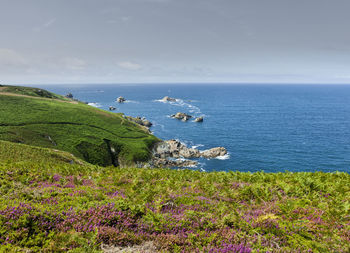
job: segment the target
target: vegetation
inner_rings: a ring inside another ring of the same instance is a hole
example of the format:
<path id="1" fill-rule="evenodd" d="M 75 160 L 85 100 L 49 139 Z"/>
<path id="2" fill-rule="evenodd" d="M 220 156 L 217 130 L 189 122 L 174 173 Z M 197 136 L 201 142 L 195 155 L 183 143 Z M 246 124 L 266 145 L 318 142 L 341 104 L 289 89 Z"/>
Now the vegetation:
<path id="1" fill-rule="evenodd" d="M 43 98 L 56 99 L 65 101 L 69 101 L 69 99 L 64 97 L 45 90 L 43 89 L 29 87 L 17 86 L 4 85 L 0 85 L 0 92 L 5 93 L 9 93 L 26 96 L 30 96 L 39 98 Z"/>
<path id="2" fill-rule="evenodd" d="M 0 140 L 0 159 L 1 163 L 20 164 L 24 162 L 29 162 L 42 164 L 46 165 L 51 164 L 55 165 L 60 164 L 60 165 L 69 163 L 70 164 L 77 164 L 84 165 L 88 167 L 92 165 L 84 161 L 77 158 L 73 155 L 69 153 L 63 151 L 45 148 L 38 147 L 22 144 L 18 144 Z"/>
<path id="3" fill-rule="evenodd" d="M 226 172 L 205 173 L 189 170 L 115 168 L 67 162 L 52 155 L 54 151 L 29 147 L 25 145 L 1 142 L 0 157 L 0 252 L 13 251 L 28 251 L 36 252 L 44 249 L 48 252 L 99 252 L 102 245 L 107 245 L 124 247 L 152 242 L 158 251 L 164 252 L 350 252 L 350 175 L 346 173 L 256 173 Z M 37 157 L 34 161 L 23 159 L 26 157 Z M 19 153 L 19 158 L 10 163 L 14 156 Z M 5 150 L 15 150 L 13 154 Z"/>
<path id="4" fill-rule="evenodd" d="M 289 173 L 259 173 L 223 172 L 206 173 L 190 170 L 120 168 L 106 165 L 125 165 L 147 160 L 152 146 L 158 139 L 119 114 L 110 113 L 43 91 L 37 92 L 35 88 L 8 87 L 0 86 L 0 172 L 0 252 L 99 252 L 109 247 L 123 251 L 130 246 L 133 252 L 151 248 L 149 252 L 350 252 L 350 175 L 346 173 Z"/>
<path id="5" fill-rule="evenodd" d="M 147 161 L 150 157 L 150 150 L 158 139 L 136 124 L 125 119 L 123 115 L 104 111 L 76 101 L 70 100 L 46 91 L 34 88 L 3 86 L 0 90 L 0 139 L 13 142 L 28 144 L 41 147 L 52 148 L 68 152 L 90 163 L 104 166 L 113 165 L 129 166 L 134 164 L 139 161 Z"/>

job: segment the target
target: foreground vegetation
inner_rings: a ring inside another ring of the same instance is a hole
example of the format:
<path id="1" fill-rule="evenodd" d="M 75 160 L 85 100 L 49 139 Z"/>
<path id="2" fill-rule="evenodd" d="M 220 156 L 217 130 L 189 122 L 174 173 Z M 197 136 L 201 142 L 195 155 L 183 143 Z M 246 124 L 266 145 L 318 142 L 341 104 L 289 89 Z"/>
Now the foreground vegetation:
<path id="1" fill-rule="evenodd" d="M 22 143 L 41 147 L 52 148 L 68 152 L 90 163 L 105 166 L 113 165 L 118 166 L 129 166 L 141 162 L 147 161 L 151 154 L 150 150 L 158 140 L 156 137 L 148 133 L 146 129 L 136 124 L 125 119 L 122 114 L 118 114 L 104 111 L 41 89 L 15 86 L 0 86 L 0 140 L 4 140 L 18 143 Z"/>
<path id="2" fill-rule="evenodd" d="M 125 251 L 129 246 L 131 252 L 344 252 L 350 252 L 350 175 L 346 173 L 263 173 L 220 172 L 206 173 L 188 170 L 120 168 L 150 159 L 150 148 L 159 140 L 143 128 L 125 119 L 123 115 L 103 111 L 41 89 L 0 85 L 0 252 L 99 252 L 104 250 Z"/>
<path id="3" fill-rule="evenodd" d="M 204 173 L 189 170 L 114 168 L 116 167 L 100 167 L 75 160 L 71 162 L 69 154 L 17 144 L 0 142 L 0 252 L 27 251 L 66 252 L 99 252 L 103 245 L 125 247 L 151 243 L 156 251 L 163 252 L 350 252 L 350 175 L 346 173 L 256 173 L 226 172 Z M 36 157 L 34 161 L 25 158 Z M 13 154 L 7 150 L 14 150 Z"/>

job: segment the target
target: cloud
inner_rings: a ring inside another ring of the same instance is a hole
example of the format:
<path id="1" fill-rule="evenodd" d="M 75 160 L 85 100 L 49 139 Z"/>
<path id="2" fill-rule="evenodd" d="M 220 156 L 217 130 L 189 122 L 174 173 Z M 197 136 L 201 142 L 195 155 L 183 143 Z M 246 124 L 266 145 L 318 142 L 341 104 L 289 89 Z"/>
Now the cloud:
<path id="1" fill-rule="evenodd" d="M 125 16 L 121 17 L 121 19 L 122 22 L 127 22 L 131 20 L 131 17 L 129 16 Z"/>
<path id="2" fill-rule="evenodd" d="M 56 22 L 56 19 L 54 18 L 50 20 L 48 20 L 44 25 L 43 23 L 43 27 L 48 28 L 49 27 Z"/>
<path id="3" fill-rule="evenodd" d="M 334 75 L 336 76 L 333 78 L 338 79 L 350 79 L 350 75 L 346 74 L 342 74 L 338 75 Z"/>
<path id="4" fill-rule="evenodd" d="M 34 29 L 35 32 L 39 32 L 48 28 L 51 26 L 56 22 L 56 18 L 52 18 L 52 19 L 46 21 L 46 22 L 39 26 L 35 28 Z"/>
<path id="5" fill-rule="evenodd" d="M 121 17 L 117 19 L 111 19 L 107 20 L 108 25 L 109 24 L 113 24 L 120 23 L 120 22 L 125 23 L 129 22 L 132 18 L 129 16 L 125 16 Z"/>
<path id="6" fill-rule="evenodd" d="M 140 1 L 148 2 L 163 3 L 171 2 L 171 0 L 142 0 Z"/>
<path id="7" fill-rule="evenodd" d="M 14 67 L 24 66 L 26 65 L 26 61 L 23 56 L 22 56 L 17 52 L 11 49 L 5 48 L 0 48 L 0 66 L 16 66 Z"/>
<path id="8" fill-rule="evenodd" d="M 84 60 L 78 58 L 72 57 L 66 57 L 61 60 L 61 61 L 65 68 L 69 69 L 70 70 L 76 71 L 77 70 L 84 70 L 87 64 Z"/>
<path id="9" fill-rule="evenodd" d="M 142 68 L 142 66 L 140 64 L 134 63 L 127 61 L 123 62 L 119 62 L 118 65 L 118 66 L 124 69 L 131 70 L 138 70 Z"/>

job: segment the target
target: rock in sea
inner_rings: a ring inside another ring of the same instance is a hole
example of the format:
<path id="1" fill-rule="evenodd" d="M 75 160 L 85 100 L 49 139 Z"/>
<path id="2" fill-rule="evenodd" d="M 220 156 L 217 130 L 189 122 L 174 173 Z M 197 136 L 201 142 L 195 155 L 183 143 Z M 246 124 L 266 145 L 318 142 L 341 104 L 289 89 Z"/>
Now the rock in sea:
<path id="1" fill-rule="evenodd" d="M 214 158 L 220 156 L 226 155 L 227 154 L 227 150 L 223 147 L 216 147 L 211 149 L 205 150 L 200 153 L 202 157 L 207 158 Z"/>
<path id="2" fill-rule="evenodd" d="M 168 97 L 170 96 L 166 96 L 162 99 L 161 100 L 161 101 L 166 102 L 176 102 L 176 99 L 174 98 Z"/>
<path id="3" fill-rule="evenodd" d="M 202 117 L 198 117 L 193 121 L 198 122 L 203 122 L 204 118 L 201 116 Z"/>
<path id="4" fill-rule="evenodd" d="M 126 101 L 127 100 L 123 97 L 121 96 L 116 99 L 116 100 L 118 103 L 122 103 Z"/>
<path id="5" fill-rule="evenodd" d="M 171 117 L 181 120 L 186 121 L 190 119 L 191 117 L 192 119 L 192 116 L 185 113 L 179 112 L 178 111 L 175 115 L 171 115 Z"/>

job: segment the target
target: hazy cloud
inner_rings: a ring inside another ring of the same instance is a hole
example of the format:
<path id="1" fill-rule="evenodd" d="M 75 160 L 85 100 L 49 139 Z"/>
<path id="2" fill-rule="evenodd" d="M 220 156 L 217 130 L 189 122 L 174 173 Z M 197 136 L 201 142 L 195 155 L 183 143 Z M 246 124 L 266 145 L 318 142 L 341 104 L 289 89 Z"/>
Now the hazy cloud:
<path id="1" fill-rule="evenodd" d="M 118 65 L 118 66 L 124 69 L 131 70 L 138 70 L 142 68 L 143 67 L 139 64 L 127 61 L 123 62 L 119 62 Z"/>
<path id="2" fill-rule="evenodd" d="M 173 1 L 171 0 L 136 0 L 142 2 L 146 2 L 161 3 L 167 3 Z"/>
<path id="3" fill-rule="evenodd" d="M 22 55 L 21 55 L 17 52 L 11 49 L 5 48 L 0 48 L 0 66 L 4 67 L 5 66 L 16 66 L 14 67 L 22 66 L 26 65 L 26 61 Z"/>
<path id="4" fill-rule="evenodd" d="M 67 69 L 75 71 L 76 70 L 84 70 L 87 64 L 84 60 L 78 58 L 72 57 L 66 57 L 61 60 L 61 61 L 63 64 Z"/>
<path id="5" fill-rule="evenodd" d="M 54 18 L 51 19 L 46 21 L 46 22 L 39 26 L 35 28 L 34 27 L 34 31 L 39 32 L 50 27 L 51 26 L 56 22 L 56 19 Z"/>
<path id="6" fill-rule="evenodd" d="M 344 32 L 348 30 L 350 23 L 348 12 L 350 5 L 350 0 L 298 0 L 106 0 L 0 0 L 0 32 L 1 36 L 0 57 L 0 76 L 5 82 L 36 83 L 56 83 L 64 78 L 68 83 L 71 79 L 89 83 L 106 81 L 111 82 L 236 82 L 323 82 L 350 82 L 349 72 L 350 66 L 350 33 Z"/>
<path id="7" fill-rule="evenodd" d="M 125 16 L 121 17 L 121 19 L 122 22 L 127 22 L 131 20 L 131 17 L 129 16 Z"/>
<path id="8" fill-rule="evenodd" d="M 47 22 L 43 24 L 43 27 L 48 28 L 49 27 L 56 22 L 56 19 L 54 18 L 47 21 Z"/>

